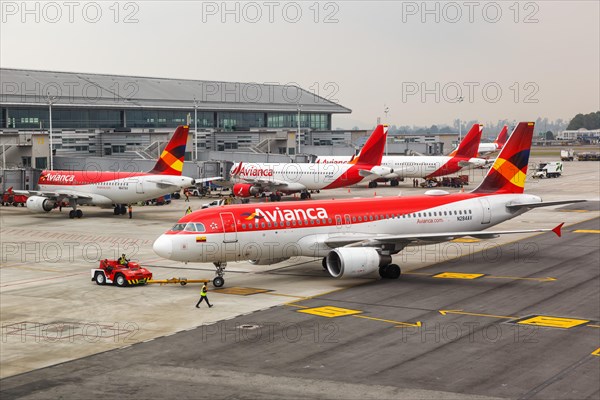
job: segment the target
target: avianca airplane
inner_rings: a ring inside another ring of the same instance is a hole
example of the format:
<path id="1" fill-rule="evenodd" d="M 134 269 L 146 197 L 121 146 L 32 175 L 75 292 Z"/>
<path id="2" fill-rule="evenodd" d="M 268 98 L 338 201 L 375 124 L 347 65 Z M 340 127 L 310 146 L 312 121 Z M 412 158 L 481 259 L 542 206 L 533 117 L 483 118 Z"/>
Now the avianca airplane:
<path id="1" fill-rule="evenodd" d="M 428 179 L 452 174 L 485 165 L 486 159 L 477 158 L 477 149 L 480 143 L 482 127 L 481 125 L 475 124 L 461 142 L 455 155 L 451 156 L 383 156 L 381 165 L 394 170 L 383 177 L 390 181 L 391 186 L 397 186 L 400 180 L 407 178 L 423 178 Z M 331 164 L 347 162 L 348 157 L 330 156 L 316 158 L 315 163 L 326 164 Z M 370 181 L 368 187 L 376 187 L 378 182 Z"/>
<path id="2" fill-rule="evenodd" d="M 338 188 L 353 185 L 362 181 L 375 179 L 394 172 L 392 168 L 380 166 L 387 137 L 387 125 L 378 125 L 365 144 L 359 155 L 347 163 L 335 164 L 293 163 L 236 163 L 231 170 L 231 179 L 234 195 L 241 197 L 249 197 L 265 192 L 272 192 L 271 201 L 281 200 L 280 193 L 287 194 L 301 192 L 301 198 L 304 199 L 308 197 L 307 191 Z"/>
<path id="3" fill-rule="evenodd" d="M 189 127 L 185 126 L 179 126 L 152 170 L 147 172 L 69 171 L 44 170 L 38 181 L 39 191 L 14 191 L 15 193 L 29 196 L 26 203 L 28 209 L 33 212 L 49 212 L 58 204 L 63 201 L 68 201 L 70 206 L 69 218 L 82 218 L 83 210 L 76 208 L 80 205 L 97 205 L 105 208 L 114 207 L 114 215 L 126 214 L 126 204 L 148 200 L 192 186 L 196 183 L 193 178 L 181 176 Z"/>
<path id="4" fill-rule="evenodd" d="M 495 141 L 491 143 L 480 143 L 478 147 L 478 157 L 483 155 L 487 155 L 498 151 L 502 149 L 502 148 L 506 142 L 507 138 L 507 133 L 508 127 L 505 125 L 500 132 L 497 137 Z M 449 156 L 455 156 L 458 150 L 457 148 L 447 155 Z"/>
<path id="5" fill-rule="evenodd" d="M 217 269 L 217 277 L 212 281 L 215 286 L 224 285 L 223 272 L 228 261 L 250 260 L 256 264 L 276 263 L 294 256 L 323 257 L 323 265 L 334 278 L 347 278 L 358 277 L 378 271 L 382 278 L 398 278 L 401 272 L 400 267 L 392 262 L 392 256 L 407 247 L 447 241 L 466 236 L 483 239 L 494 238 L 502 234 L 545 232 L 551 229 L 531 229 L 498 231 L 486 229 L 515 217 L 533 208 L 578 202 L 582 200 L 543 202 L 539 196 L 523 194 L 534 123 L 520 123 L 480 185 L 472 192 L 451 194 L 441 190 L 431 190 L 420 196 L 276 203 L 262 203 L 258 205 L 235 205 L 196 211 L 186 216 L 155 241 L 153 249 L 160 257 L 183 262 L 213 262 Z M 562 224 L 552 229 L 560 237 Z"/>

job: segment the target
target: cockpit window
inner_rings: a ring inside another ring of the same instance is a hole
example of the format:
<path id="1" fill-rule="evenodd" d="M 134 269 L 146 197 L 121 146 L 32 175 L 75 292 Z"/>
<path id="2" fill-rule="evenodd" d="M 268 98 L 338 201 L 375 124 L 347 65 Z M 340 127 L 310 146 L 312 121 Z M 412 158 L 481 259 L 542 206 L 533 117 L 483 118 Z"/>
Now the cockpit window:
<path id="1" fill-rule="evenodd" d="M 196 231 L 199 232 L 205 232 L 206 230 L 204 224 L 200 223 L 196 223 L 195 226 L 196 224 Z"/>
<path id="2" fill-rule="evenodd" d="M 171 231 L 177 231 L 175 232 L 183 231 L 185 229 L 186 225 L 185 223 L 178 223 L 174 225 L 172 229 L 171 227 Z"/>

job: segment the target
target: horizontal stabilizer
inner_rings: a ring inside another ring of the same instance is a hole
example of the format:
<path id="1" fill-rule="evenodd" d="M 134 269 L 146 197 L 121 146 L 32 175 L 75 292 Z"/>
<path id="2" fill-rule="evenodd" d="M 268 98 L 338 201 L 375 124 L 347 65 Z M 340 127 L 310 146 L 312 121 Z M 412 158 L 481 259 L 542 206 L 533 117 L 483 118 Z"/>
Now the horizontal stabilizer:
<path id="1" fill-rule="evenodd" d="M 524 208 L 530 208 L 528 209 L 534 208 L 552 206 L 576 203 L 588 201 L 579 199 L 577 200 L 552 201 L 537 203 L 515 203 L 509 204 L 505 207 L 512 210 Z"/>

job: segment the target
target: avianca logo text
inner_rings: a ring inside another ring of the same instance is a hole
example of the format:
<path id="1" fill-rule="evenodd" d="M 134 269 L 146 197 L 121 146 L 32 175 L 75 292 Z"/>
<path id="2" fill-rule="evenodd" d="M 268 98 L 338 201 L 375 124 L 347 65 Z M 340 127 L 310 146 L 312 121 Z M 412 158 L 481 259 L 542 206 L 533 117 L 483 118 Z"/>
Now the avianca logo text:
<path id="1" fill-rule="evenodd" d="M 40 177 L 40 181 L 55 182 L 67 183 L 71 183 L 75 181 L 75 177 L 76 176 L 72 175 L 49 174 Z"/>
<path id="2" fill-rule="evenodd" d="M 254 177 L 259 176 L 268 177 L 272 177 L 273 175 L 273 170 L 271 169 L 251 168 L 241 167 L 238 171 L 233 173 L 233 175 L 253 176 Z"/>
<path id="3" fill-rule="evenodd" d="M 270 211 L 262 210 L 257 207 L 253 213 L 246 213 L 242 214 L 246 220 L 263 219 L 267 222 L 289 221 L 304 220 L 329 219 L 327 211 L 323 208 L 292 209 L 281 210 L 278 206 L 274 210 Z"/>
<path id="4" fill-rule="evenodd" d="M 338 160 L 317 159 L 316 163 L 331 164 L 344 164 L 348 161 Z"/>

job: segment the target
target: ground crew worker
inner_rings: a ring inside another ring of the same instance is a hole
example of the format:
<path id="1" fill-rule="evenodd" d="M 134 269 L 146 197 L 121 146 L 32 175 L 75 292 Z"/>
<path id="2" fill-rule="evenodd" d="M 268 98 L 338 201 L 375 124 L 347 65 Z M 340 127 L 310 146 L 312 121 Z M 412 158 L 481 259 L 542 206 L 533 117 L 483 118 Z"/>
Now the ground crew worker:
<path id="1" fill-rule="evenodd" d="M 206 283 L 204 283 L 201 289 L 201 295 L 199 300 L 196 305 L 196 308 L 199 308 L 200 303 L 204 300 L 208 305 L 210 309 L 213 305 L 211 304 L 210 303 L 207 297 L 207 287 Z"/>
<path id="2" fill-rule="evenodd" d="M 192 211 L 191 206 L 187 206 L 189 207 L 187 208 L 185 213 L 186 215 L 192 213 Z"/>
<path id="3" fill-rule="evenodd" d="M 132 210 L 133 212 L 132 206 L 130 203 L 128 206 L 129 219 L 132 219 Z"/>
<path id="4" fill-rule="evenodd" d="M 184 195 L 186 199 L 185 198 L 185 202 L 189 202 L 189 192 L 186 188 L 184 191 Z"/>
<path id="5" fill-rule="evenodd" d="M 129 261 L 126 257 L 124 252 L 121 257 L 120 257 L 118 261 L 120 265 L 122 265 L 127 266 Z"/>

